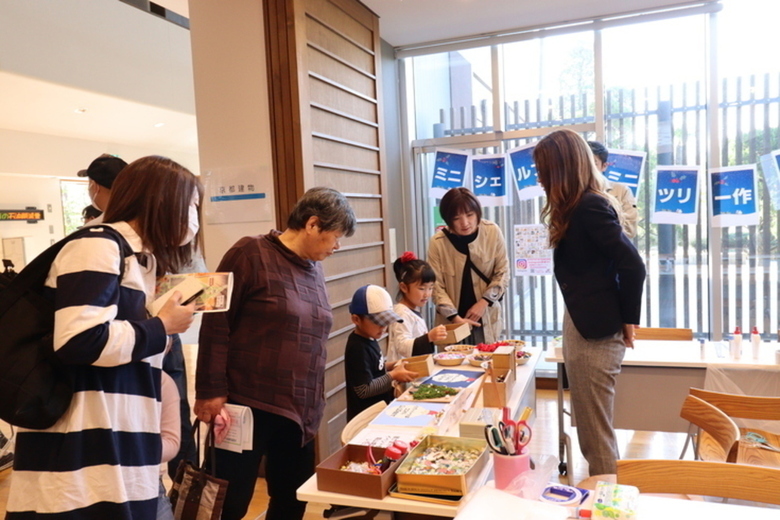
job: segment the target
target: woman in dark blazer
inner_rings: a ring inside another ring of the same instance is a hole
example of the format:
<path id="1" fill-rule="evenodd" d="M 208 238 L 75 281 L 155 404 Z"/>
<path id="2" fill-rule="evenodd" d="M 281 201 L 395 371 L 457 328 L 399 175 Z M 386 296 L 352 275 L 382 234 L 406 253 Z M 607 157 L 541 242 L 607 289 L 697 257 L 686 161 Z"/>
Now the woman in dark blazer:
<path id="1" fill-rule="evenodd" d="M 583 138 L 571 130 L 559 130 L 548 135 L 535 146 L 534 154 L 539 180 L 546 192 L 547 200 L 542 212 L 542 218 L 547 221 L 550 243 L 554 250 L 555 275 L 566 305 L 563 326 L 563 352 L 570 385 L 572 409 L 577 419 L 577 433 L 583 455 L 588 462 L 590 475 L 615 473 L 618 450 L 612 423 L 615 383 L 626 347 L 633 348 L 634 325 L 639 323 L 643 285 L 646 273 L 643 261 L 635 247 L 623 233 L 619 203 L 606 192 L 604 178 L 597 172 L 591 150 Z"/>

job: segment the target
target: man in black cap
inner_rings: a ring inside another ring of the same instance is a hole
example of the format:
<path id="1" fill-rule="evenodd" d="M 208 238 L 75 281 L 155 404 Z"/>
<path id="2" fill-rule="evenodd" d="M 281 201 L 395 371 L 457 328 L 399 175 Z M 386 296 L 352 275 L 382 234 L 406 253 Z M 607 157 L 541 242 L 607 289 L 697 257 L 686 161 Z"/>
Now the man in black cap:
<path id="1" fill-rule="evenodd" d="M 109 199 L 110 193 L 113 183 L 117 176 L 127 165 L 125 161 L 118 157 L 108 154 L 103 154 L 92 162 L 86 170 L 82 170 L 78 172 L 78 176 L 89 178 L 88 192 L 94 207 L 101 211 L 105 211 Z M 92 225 L 102 222 L 102 214 L 100 218 L 94 219 L 89 223 Z"/>

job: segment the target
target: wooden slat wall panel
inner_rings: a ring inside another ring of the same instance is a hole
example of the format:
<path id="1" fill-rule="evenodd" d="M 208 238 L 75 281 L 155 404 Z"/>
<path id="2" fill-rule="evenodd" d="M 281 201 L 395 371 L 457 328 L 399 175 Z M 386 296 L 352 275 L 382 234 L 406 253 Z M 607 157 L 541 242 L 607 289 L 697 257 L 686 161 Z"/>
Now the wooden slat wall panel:
<path id="1" fill-rule="evenodd" d="M 312 77 L 309 85 L 311 102 L 332 108 L 332 109 L 349 114 L 355 117 L 369 121 L 376 121 L 377 109 L 376 103 L 373 100 L 355 96 L 354 94 L 346 91 L 336 85 L 321 78 L 316 77 Z"/>
<path id="2" fill-rule="evenodd" d="M 322 184 L 326 186 L 330 186 L 345 192 L 370 193 L 379 193 L 380 185 L 380 179 L 379 175 L 372 175 L 340 169 L 319 167 L 315 165 L 315 175 Z M 336 186 L 342 186 L 342 188 L 336 188 Z M 354 201 L 350 199 L 350 204 Z"/>
<path id="3" fill-rule="evenodd" d="M 382 200 L 378 198 L 368 198 L 348 197 L 350 203 L 358 219 L 365 219 L 382 218 Z"/>
<path id="4" fill-rule="evenodd" d="M 312 143 L 313 156 L 315 162 L 322 162 L 332 164 L 338 164 L 352 166 L 356 168 L 371 169 L 379 169 L 379 153 L 375 150 L 358 147 L 343 143 L 315 137 Z"/>
<path id="5" fill-rule="evenodd" d="M 311 114 L 312 118 L 311 123 L 312 132 L 332 136 L 343 140 L 352 141 L 373 147 L 378 148 L 379 144 L 376 128 L 355 120 L 346 118 L 338 114 L 315 108 Z"/>
<path id="6" fill-rule="evenodd" d="M 367 20 L 360 21 L 343 10 L 341 7 L 334 9 L 331 2 L 319 1 L 314 0 L 307 3 L 307 14 L 324 25 L 333 28 L 334 31 L 350 39 L 359 45 L 367 49 L 373 49 L 373 36 L 372 29 L 367 26 L 369 21 Z"/>
<path id="7" fill-rule="evenodd" d="M 346 278 L 340 278 L 326 282 L 326 285 L 331 302 L 346 300 L 351 300 L 352 296 L 357 288 L 367 284 L 385 285 L 385 273 L 381 271 L 369 271 L 371 272 L 362 273 L 358 275 Z"/>
<path id="8" fill-rule="evenodd" d="M 339 28 L 325 25 L 319 20 L 309 17 L 307 20 L 307 33 L 310 45 L 318 48 L 322 51 L 329 54 L 337 56 L 341 59 L 345 60 L 354 67 L 372 76 L 374 75 L 374 55 L 370 50 L 357 44 L 339 33 Z"/>
<path id="9" fill-rule="evenodd" d="M 388 274 L 386 214 L 382 128 L 380 104 L 379 26 L 377 17 L 357 0 L 265 0 L 269 78 L 274 82 L 271 90 L 272 122 L 279 205 L 276 211 L 281 222 L 285 221 L 293 203 L 309 188 L 322 185 L 332 187 L 347 194 L 359 220 L 354 236 L 341 239 L 342 250 L 323 263 L 330 302 L 333 309 L 334 324 L 327 346 L 327 368 L 325 376 L 326 411 L 317 440 L 317 458 L 322 459 L 338 446 L 341 430 L 346 422 L 343 355 L 347 337 L 353 329 L 347 303 L 357 288 L 368 283 L 386 286 Z"/>
<path id="10" fill-rule="evenodd" d="M 337 84 L 341 87 L 357 94 L 371 99 L 375 99 L 377 85 L 374 77 L 364 74 L 341 61 L 320 51 L 316 48 L 310 47 L 308 50 L 309 69 L 311 73 L 321 76 L 326 77 Z"/>
<path id="11" fill-rule="evenodd" d="M 377 245 L 369 247 L 362 247 L 358 249 L 343 250 L 336 252 L 329 261 L 323 263 L 324 270 L 326 277 L 342 274 L 366 267 L 384 264 L 384 244 L 380 242 Z M 334 324 L 334 330 L 339 329 Z"/>

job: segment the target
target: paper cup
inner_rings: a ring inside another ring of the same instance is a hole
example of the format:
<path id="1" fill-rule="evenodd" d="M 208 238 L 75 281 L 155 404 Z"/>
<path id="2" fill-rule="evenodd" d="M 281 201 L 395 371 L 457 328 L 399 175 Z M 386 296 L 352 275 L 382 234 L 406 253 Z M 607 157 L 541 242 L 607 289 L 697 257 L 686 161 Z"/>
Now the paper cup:
<path id="1" fill-rule="evenodd" d="M 504 490 L 508 489 L 511 483 L 521 474 L 530 469 L 530 453 L 527 449 L 518 455 L 504 455 L 496 453 L 492 453 L 494 466 L 493 468 L 495 480 L 495 486 L 497 489 Z"/>

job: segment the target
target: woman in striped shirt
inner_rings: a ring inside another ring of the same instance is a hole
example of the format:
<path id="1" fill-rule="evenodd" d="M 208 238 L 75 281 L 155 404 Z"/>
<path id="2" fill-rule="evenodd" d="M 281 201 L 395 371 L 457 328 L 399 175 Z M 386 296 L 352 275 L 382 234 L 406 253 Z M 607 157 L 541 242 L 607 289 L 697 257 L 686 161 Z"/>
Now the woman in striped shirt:
<path id="1" fill-rule="evenodd" d="M 67 244 L 53 262 L 46 284 L 55 303 L 54 349 L 73 375 L 75 395 L 67 412 L 54 426 L 45 430 L 19 430 L 15 463 L 7 509 L 7 520 L 44 518 L 48 520 L 81 519 L 144 520 L 156 518 L 161 447 L 160 431 L 161 365 L 169 334 L 185 332 L 191 323 L 195 303 L 183 307 L 178 292 L 154 318 L 146 311 L 153 299 L 156 276 L 177 270 L 188 262 L 197 244 L 200 183 L 191 172 L 167 158 L 144 157 L 128 165 L 115 180 L 103 225 L 93 227 L 88 234 Z M 104 228 L 112 227 L 124 237 L 121 245 Z"/>

